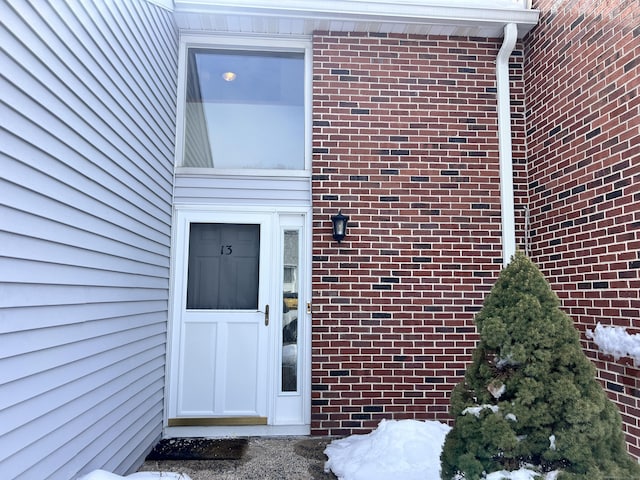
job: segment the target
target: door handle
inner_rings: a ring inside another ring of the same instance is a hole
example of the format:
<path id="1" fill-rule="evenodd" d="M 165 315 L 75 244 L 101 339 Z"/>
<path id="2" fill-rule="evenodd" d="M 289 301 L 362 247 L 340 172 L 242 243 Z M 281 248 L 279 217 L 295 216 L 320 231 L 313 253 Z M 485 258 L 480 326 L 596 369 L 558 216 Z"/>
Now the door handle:
<path id="1" fill-rule="evenodd" d="M 265 305 L 264 320 L 265 326 L 268 326 L 269 324 L 269 304 Z"/>

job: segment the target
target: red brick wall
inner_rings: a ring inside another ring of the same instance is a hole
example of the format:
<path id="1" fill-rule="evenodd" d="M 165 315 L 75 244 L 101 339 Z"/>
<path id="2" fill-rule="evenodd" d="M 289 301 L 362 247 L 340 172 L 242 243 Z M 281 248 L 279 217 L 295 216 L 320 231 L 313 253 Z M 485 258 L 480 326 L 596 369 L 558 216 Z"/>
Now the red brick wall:
<path id="1" fill-rule="evenodd" d="M 538 263 L 561 298 L 564 308 L 572 317 L 581 331 L 594 328 L 598 323 L 628 327 L 628 333 L 640 333 L 640 5 L 636 0 L 578 1 L 541 0 L 533 4 L 543 12 L 540 23 L 526 40 L 525 68 L 528 146 L 533 261 Z M 600 379 L 622 412 L 631 453 L 640 458 L 640 369 L 629 359 L 615 360 L 598 352 L 595 344 L 587 340 L 583 334 L 584 347 L 598 368 Z"/>
<path id="2" fill-rule="evenodd" d="M 313 314 L 312 433 L 342 435 L 371 431 L 382 418 L 447 419 L 450 390 L 461 380 L 477 339 L 473 319 L 501 269 L 501 236 L 495 80 L 495 59 L 501 40 L 335 33 L 314 36 L 313 139 Z M 512 56 L 515 165 L 518 199 L 526 198 L 522 58 L 521 50 Z M 351 218 L 347 238 L 339 245 L 332 240 L 330 217 L 340 210 Z"/>

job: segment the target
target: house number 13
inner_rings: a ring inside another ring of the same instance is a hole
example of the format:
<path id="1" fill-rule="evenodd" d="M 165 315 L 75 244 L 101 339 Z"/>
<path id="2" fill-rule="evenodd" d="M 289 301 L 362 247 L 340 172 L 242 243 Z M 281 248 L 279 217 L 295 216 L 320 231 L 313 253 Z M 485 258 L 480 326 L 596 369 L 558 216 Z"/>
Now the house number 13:
<path id="1" fill-rule="evenodd" d="M 220 255 L 231 255 L 232 253 L 232 246 L 230 245 L 221 245 L 220 251 Z"/>

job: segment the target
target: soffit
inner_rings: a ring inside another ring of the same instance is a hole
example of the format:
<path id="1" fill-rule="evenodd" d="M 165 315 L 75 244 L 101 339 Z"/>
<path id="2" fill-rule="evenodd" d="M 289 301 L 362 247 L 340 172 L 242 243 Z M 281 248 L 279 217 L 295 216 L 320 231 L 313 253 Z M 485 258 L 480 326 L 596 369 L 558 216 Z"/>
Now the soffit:
<path id="1" fill-rule="evenodd" d="M 218 0 L 174 0 L 174 14 L 178 26 L 184 33 L 230 33 L 300 36 L 309 35 L 316 31 L 332 31 L 386 33 L 496 38 L 503 36 L 504 26 L 509 23 L 515 23 L 518 28 L 518 35 L 521 39 L 538 21 L 540 11 L 527 8 L 526 0 L 450 0 L 447 4 L 440 0 Z"/>

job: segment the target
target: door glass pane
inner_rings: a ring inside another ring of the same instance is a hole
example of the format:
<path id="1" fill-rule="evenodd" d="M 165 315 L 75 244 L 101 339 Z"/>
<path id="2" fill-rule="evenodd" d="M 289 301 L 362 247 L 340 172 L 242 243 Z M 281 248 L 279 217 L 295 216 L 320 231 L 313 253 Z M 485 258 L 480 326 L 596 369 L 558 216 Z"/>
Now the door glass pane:
<path id="1" fill-rule="evenodd" d="M 282 391 L 287 392 L 297 391 L 298 349 L 298 329 L 299 307 L 298 300 L 299 278 L 299 232 L 295 230 L 285 230 L 283 240 L 283 263 L 284 267 L 283 276 L 283 317 L 282 340 L 283 344 L 282 357 Z"/>
<path id="2" fill-rule="evenodd" d="M 304 169 L 304 57 L 303 53 L 242 51 L 203 49 L 189 49 L 187 61 L 187 84 L 185 114 L 185 142 L 183 166 L 228 169 Z"/>
<path id="3" fill-rule="evenodd" d="M 258 309 L 260 225 L 198 223 L 191 223 L 190 226 L 186 309 Z"/>

